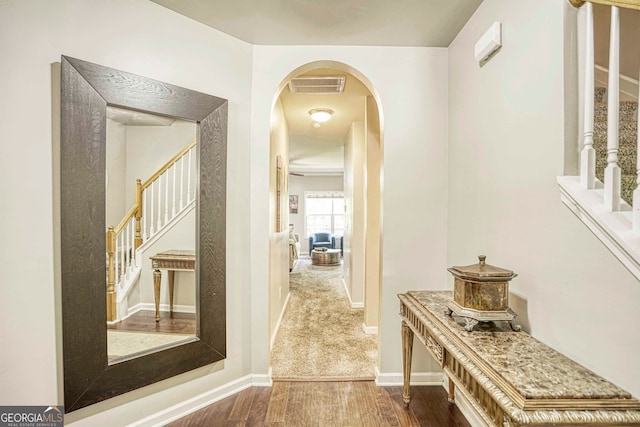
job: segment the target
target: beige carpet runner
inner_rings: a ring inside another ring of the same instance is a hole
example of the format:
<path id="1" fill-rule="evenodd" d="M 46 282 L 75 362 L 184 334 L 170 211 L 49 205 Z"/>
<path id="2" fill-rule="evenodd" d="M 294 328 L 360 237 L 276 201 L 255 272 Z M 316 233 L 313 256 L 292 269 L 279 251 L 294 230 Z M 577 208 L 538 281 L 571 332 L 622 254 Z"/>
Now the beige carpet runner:
<path id="1" fill-rule="evenodd" d="M 271 353 L 272 379 L 279 380 L 327 381 L 332 380 L 370 380 L 375 378 L 374 368 L 377 361 L 377 335 L 363 333 L 364 309 L 352 309 L 342 283 L 343 266 L 331 267 L 312 266 L 309 258 L 298 259 L 290 276 L 290 299 Z"/>

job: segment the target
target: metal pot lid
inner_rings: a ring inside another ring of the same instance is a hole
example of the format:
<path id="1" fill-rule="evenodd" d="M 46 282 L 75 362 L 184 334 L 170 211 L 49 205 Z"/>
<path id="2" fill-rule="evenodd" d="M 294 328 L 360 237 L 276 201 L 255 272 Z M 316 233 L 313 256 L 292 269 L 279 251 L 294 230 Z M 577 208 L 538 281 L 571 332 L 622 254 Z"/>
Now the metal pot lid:
<path id="1" fill-rule="evenodd" d="M 486 264 L 486 255 L 478 255 L 479 263 L 466 266 L 455 266 L 448 269 L 453 275 L 462 279 L 469 279 L 475 281 L 501 281 L 510 280 L 517 276 L 513 271 Z"/>

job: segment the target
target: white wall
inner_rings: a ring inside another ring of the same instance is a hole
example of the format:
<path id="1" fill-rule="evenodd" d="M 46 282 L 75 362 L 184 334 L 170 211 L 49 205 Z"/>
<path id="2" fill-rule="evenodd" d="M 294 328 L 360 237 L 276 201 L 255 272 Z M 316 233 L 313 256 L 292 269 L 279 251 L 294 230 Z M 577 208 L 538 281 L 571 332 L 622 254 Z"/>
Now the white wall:
<path id="1" fill-rule="evenodd" d="M 62 404 L 62 394 L 59 259 L 59 217 L 55 203 L 57 177 L 54 173 L 57 152 L 56 139 L 52 137 L 59 126 L 52 118 L 52 86 L 52 66 L 63 54 L 229 99 L 228 163 L 227 217 L 227 360 L 192 371 L 72 413 L 65 422 L 78 421 L 75 425 L 124 425 L 251 373 L 251 318 L 247 316 L 251 282 L 247 256 L 250 247 L 249 212 L 246 201 L 249 190 L 249 146 L 252 46 L 176 14 L 154 3 L 143 0 L 34 0 L 27 2 L 12 0 L 0 2 L 0 51 L 5 59 L 0 66 L 0 91 L 3 95 L 0 105 L 0 133 L 4 142 L 0 146 L 0 192 L 4 201 L 0 233 L 3 237 L 0 249 L 0 299 L 9 302 L 0 313 L 0 342 L 0 401 L 3 405 Z"/>
<path id="2" fill-rule="evenodd" d="M 131 202 L 128 207 L 125 199 L 126 177 L 126 126 L 107 118 L 106 135 L 107 142 L 106 151 L 106 163 L 105 167 L 106 179 L 106 224 L 108 228 L 110 225 L 117 226 L 131 207 Z"/>
<path id="3" fill-rule="evenodd" d="M 343 180 L 342 176 L 309 176 L 311 175 L 301 176 L 289 175 L 289 195 L 298 195 L 298 214 L 289 214 L 289 222 L 294 225 L 294 232 L 300 235 L 301 245 L 300 254 L 308 254 L 308 237 L 305 232 L 305 210 L 304 191 L 343 191 Z"/>
<path id="4" fill-rule="evenodd" d="M 361 306 L 364 302 L 365 270 L 366 195 L 366 163 L 367 159 L 365 121 L 355 121 L 351 126 L 345 138 L 345 230 L 343 243 L 344 247 L 343 253 L 344 263 L 344 279 L 351 303 Z"/>
<path id="5" fill-rule="evenodd" d="M 269 121 L 274 98 L 281 83 L 297 68 L 314 61 L 324 61 L 321 65 L 336 68 L 343 67 L 356 76 L 372 83 L 373 93 L 380 102 L 383 123 L 384 193 L 383 205 L 384 219 L 384 248 L 380 339 L 381 343 L 381 373 L 401 373 L 401 343 L 397 293 L 413 289 L 442 288 L 446 280 L 445 249 L 446 245 L 447 139 L 447 49 L 439 48 L 351 47 L 315 46 L 254 46 L 252 93 L 251 166 L 251 256 L 252 286 L 251 311 L 253 318 L 253 372 L 266 372 L 268 367 L 267 291 L 268 271 L 268 231 Z M 423 369 L 436 370 L 435 363 Z M 416 369 L 422 369 L 417 362 Z"/>
<path id="6" fill-rule="evenodd" d="M 269 169 L 269 213 L 270 219 L 268 227 L 269 233 L 269 326 L 269 336 L 272 336 L 289 293 L 289 247 L 288 243 L 289 225 L 288 193 L 286 185 L 289 159 L 289 134 L 288 127 L 281 102 L 279 99 L 274 107 L 271 123 Z M 276 170 L 278 155 L 281 160 L 281 192 L 279 204 L 281 218 L 280 225 L 280 231 L 276 229 L 277 222 L 276 211 L 278 205 L 277 194 L 277 174 Z"/>
<path id="7" fill-rule="evenodd" d="M 127 211 L 131 207 L 135 199 L 135 183 L 138 178 L 143 183 L 148 179 L 191 142 L 196 136 L 196 123 L 179 120 L 175 122 L 170 126 L 126 126 L 126 196 Z M 185 198 L 188 186 L 186 173 L 189 167 L 188 154 L 184 164 L 185 170 L 184 184 Z M 197 147 L 191 154 L 191 165 L 192 171 L 196 171 L 196 159 Z M 191 189 L 193 195 L 195 191 L 196 175 L 191 172 Z M 169 195 L 170 207 L 172 202 L 172 193 L 170 190 Z M 177 185 L 181 184 L 179 173 L 177 179 Z M 168 177 L 173 179 L 173 170 Z M 163 191 L 165 187 L 164 179 L 162 185 Z"/>
<path id="8" fill-rule="evenodd" d="M 382 162 L 381 155 L 380 122 L 377 108 L 374 97 L 368 96 L 366 100 L 366 205 L 365 264 L 365 278 L 364 301 L 365 308 L 364 325 L 369 328 L 378 328 L 381 265 L 381 201 L 381 174 Z"/>
<path id="9" fill-rule="evenodd" d="M 476 262 L 478 254 L 486 254 L 488 263 L 514 270 L 519 275 L 511 283 L 511 306 L 518 314 L 520 323 L 537 338 L 634 394 L 640 397 L 640 372 L 637 368 L 640 349 L 640 334 L 633 332 L 633 326 L 639 323 L 640 284 L 631 275 L 561 202 L 555 178 L 562 174 L 564 142 L 563 21 L 568 3 L 551 0 L 516 2 L 504 0 L 485 0 L 451 45 L 449 51 L 449 210 L 447 265 L 464 265 Z M 471 55 L 475 42 L 495 20 L 503 23 L 503 47 L 493 59 L 480 68 Z M 544 31 L 539 30 L 541 21 L 545 23 Z"/>

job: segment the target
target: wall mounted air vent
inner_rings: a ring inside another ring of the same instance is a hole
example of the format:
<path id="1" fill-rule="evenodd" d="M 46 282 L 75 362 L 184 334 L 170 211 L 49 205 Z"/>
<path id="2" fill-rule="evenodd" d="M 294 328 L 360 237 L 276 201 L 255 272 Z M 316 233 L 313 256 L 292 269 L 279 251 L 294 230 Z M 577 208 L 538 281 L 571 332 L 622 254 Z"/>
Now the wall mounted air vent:
<path id="1" fill-rule="evenodd" d="M 344 92 L 345 76 L 306 76 L 304 77 L 294 78 L 289 83 L 289 89 L 291 93 L 308 94 L 338 94 Z"/>

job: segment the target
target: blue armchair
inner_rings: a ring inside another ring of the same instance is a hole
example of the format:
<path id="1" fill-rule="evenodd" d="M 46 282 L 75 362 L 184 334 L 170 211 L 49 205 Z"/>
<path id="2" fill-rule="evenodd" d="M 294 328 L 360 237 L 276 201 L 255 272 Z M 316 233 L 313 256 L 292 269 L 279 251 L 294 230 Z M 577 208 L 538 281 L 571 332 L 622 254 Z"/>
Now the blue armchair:
<path id="1" fill-rule="evenodd" d="M 309 236 L 309 255 L 311 255 L 312 250 L 316 248 L 322 248 L 320 247 L 329 248 L 335 248 L 335 239 L 332 233 L 322 232 L 320 233 L 314 233 Z"/>

